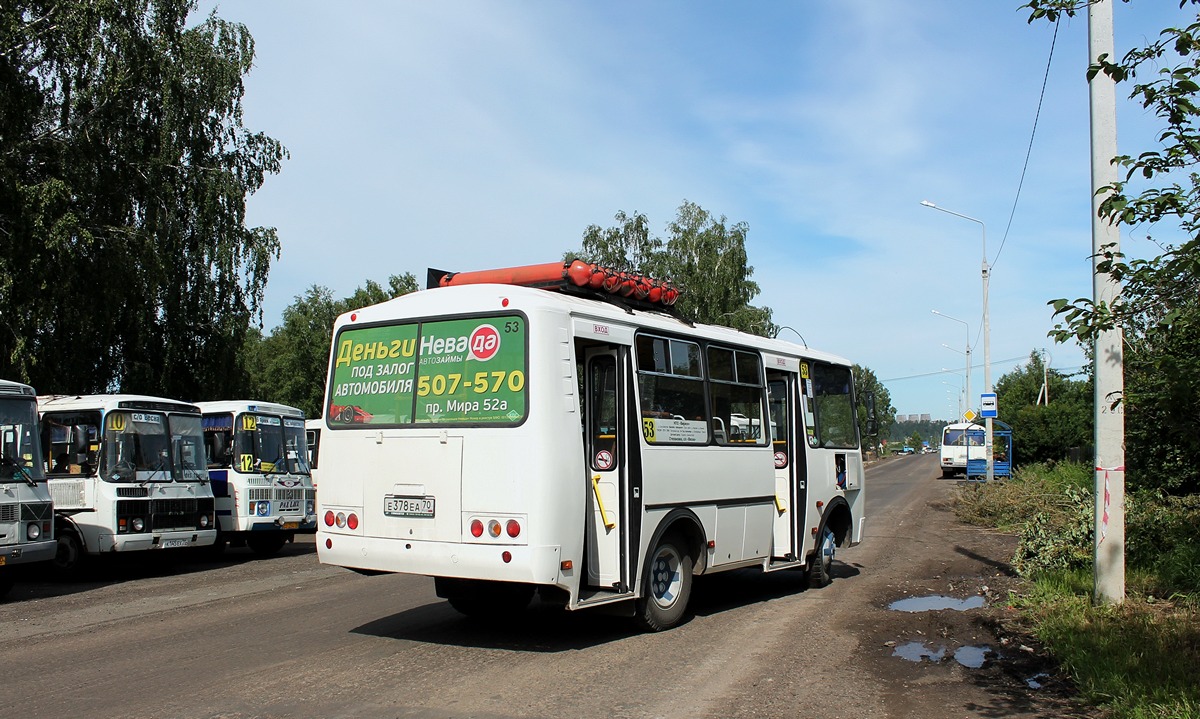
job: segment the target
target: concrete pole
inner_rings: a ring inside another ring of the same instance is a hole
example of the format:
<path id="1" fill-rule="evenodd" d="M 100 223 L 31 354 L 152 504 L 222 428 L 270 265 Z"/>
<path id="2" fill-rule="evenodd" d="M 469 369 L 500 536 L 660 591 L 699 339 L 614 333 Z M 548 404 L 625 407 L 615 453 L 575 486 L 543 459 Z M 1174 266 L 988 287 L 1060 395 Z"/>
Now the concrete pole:
<path id="1" fill-rule="evenodd" d="M 1121 327 L 1098 334 L 1094 344 L 1095 539 L 1094 544 L 1094 602 L 1099 603 L 1122 603 L 1125 597 L 1124 442 L 1123 404 L 1113 406 L 1123 395 L 1123 336 Z M 1117 181 L 1117 168 L 1111 163 L 1117 152 L 1115 82 L 1103 73 L 1097 73 L 1089 83 L 1091 139 L 1093 299 L 1096 305 L 1110 305 L 1119 296 L 1120 286 L 1110 276 L 1095 270 L 1103 248 L 1119 251 L 1119 228 L 1098 216 L 1101 199 L 1096 190 Z M 1099 0 L 1088 7 L 1089 63 L 1093 63 L 1103 54 L 1114 57 L 1113 13 L 1111 0 Z"/>

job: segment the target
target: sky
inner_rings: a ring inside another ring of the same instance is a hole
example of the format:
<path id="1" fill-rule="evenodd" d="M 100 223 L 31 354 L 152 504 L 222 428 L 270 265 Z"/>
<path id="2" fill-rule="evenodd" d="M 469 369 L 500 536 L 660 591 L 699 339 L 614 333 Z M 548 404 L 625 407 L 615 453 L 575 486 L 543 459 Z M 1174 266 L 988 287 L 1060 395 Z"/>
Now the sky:
<path id="1" fill-rule="evenodd" d="M 1019 0 L 887 0 L 580 2 L 222 0 L 199 9 L 247 26 L 255 41 L 256 61 L 245 82 L 245 125 L 281 140 L 291 156 L 248 202 L 248 225 L 276 227 L 283 247 L 266 288 L 263 323 L 268 331 L 280 323 L 282 311 L 315 284 L 342 298 L 369 281 L 411 271 L 423 284 L 427 267 L 461 271 L 544 263 L 578 247 L 588 225 L 613 226 L 616 212 L 644 213 L 660 238 L 685 200 L 747 228 L 747 254 L 761 292 L 752 304 L 770 307 L 784 339 L 797 339 L 870 368 L 887 387 L 897 412 L 949 419 L 960 413 L 968 343 L 974 408 L 985 385 L 981 266 L 985 248 L 992 267 L 989 297 L 992 384 L 1039 351 L 1062 373 L 1078 372 L 1088 363 L 1082 348 L 1046 337 L 1055 324 L 1048 300 L 1091 296 L 1090 168 L 1086 17 L 1030 24 Z M 1117 55 L 1188 19 L 1175 2 L 1136 0 L 1113 7 Z M 1134 154 L 1153 146 L 1157 121 L 1118 88 L 1118 151 Z M 1122 250 L 1135 257 L 1153 253 L 1144 227 L 1122 234 Z M 922 200 L 976 221 L 925 207 Z"/>

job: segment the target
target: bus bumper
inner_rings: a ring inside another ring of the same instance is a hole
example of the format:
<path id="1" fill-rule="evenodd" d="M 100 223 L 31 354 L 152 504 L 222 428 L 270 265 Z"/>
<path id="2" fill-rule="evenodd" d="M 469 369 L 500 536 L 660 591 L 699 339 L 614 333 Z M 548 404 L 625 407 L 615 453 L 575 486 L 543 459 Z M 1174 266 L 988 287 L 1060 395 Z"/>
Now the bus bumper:
<path id="1" fill-rule="evenodd" d="M 57 540 L 52 539 L 15 545 L 0 546 L 0 566 L 9 566 L 50 560 L 54 558 L 57 546 Z"/>
<path id="2" fill-rule="evenodd" d="M 339 534 L 318 530 L 316 541 L 319 560 L 324 563 L 348 568 L 447 577 L 568 586 L 567 576 L 560 568 L 561 547 L 556 546 L 500 545 L 470 544 L 367 537 Z M 505 561 L 506 551 L 510 558 Z"/>
<path id="3" fill-rule="evenodd" d="M 102 534 L 98 536 L 100 552 L 120 552 L 207 546 L 212 545 L 216 538 L 216 530 L 194 530 L 190 531 L 178 531 L 136 535 L 120 535 Z"/>

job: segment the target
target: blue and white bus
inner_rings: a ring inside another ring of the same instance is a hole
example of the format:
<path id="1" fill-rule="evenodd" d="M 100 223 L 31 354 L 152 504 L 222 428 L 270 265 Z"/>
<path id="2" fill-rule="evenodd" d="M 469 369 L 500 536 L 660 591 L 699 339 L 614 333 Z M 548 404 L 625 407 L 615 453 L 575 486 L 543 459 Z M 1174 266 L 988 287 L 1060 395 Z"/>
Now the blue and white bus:
<path id="1" fill-rule="evenodd" d="M 204 444 L 209 476 L 216 501 L 218 535 L 215 544 L 217 551 L 223 551 L 226 545 L 247 546 L 256 554 L 269 555 L 277 552 L 298 534 L 316 533 L 315 495 L 308 460 L 304 413 L 297 408 L 281 404 L 250 400 L 198 402 L 203 416 Z"/>
<path id="2" fill-rule="evenodd" d="M 0 596 L 7 594 L 13 586 L 15 566 L 51 560 L 57 552 L 53 529 L 53 509 L 44 469 L 35 392 L 31 386 L 0 379 Z"/>

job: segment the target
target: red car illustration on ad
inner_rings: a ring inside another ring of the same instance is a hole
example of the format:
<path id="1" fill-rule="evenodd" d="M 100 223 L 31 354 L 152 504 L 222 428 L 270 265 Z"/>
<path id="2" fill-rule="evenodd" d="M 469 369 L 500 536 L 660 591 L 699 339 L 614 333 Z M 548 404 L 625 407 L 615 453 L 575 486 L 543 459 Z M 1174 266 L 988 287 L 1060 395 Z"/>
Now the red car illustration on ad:
<path id="1" fill-rule="evenodd" d="M 374 416 L 357 406 L 343 406 L 331 404 L 329 410 L 329 416 L 335 421 L 349 424 L 356 423 L 369 423 Z"/>

